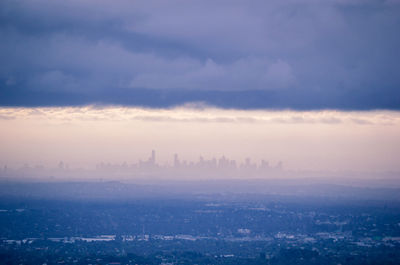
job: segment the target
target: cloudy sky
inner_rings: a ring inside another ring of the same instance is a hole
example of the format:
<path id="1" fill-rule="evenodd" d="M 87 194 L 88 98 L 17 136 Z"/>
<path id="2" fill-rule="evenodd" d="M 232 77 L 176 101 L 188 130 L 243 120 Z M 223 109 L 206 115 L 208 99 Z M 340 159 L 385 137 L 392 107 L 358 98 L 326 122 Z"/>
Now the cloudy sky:
<path id="1" fill-rule="evenodd" d="M 313 0 L 257 1 L 190 1 L 186 0 L 154 1 L 133 1 L 73 0 L 65 1 L 43 0 L 2 0 L 0 4 L 0 96 L 0 104 L 4 106 L 58 106 L 90 104 L 112 104 L 153 107 L 167 107 L 200 101 L 214 106 L 247 109 L 342 109 L 349 110 L 400 109 L 400 33 L 400 2 L 395 0 L 335 0 L 317 1 Z"/>
<path id="2" fill-rule="evenodd" d="M 175 151 L 194 161 L 201 155 L 209 157 L 225 155 L 238 160 L 250 157 L 276 162 L 282 160 L 289 169 L 400 171 L 398 160 L 400 156 L 400 0 L 347 0 L 195 1 L 70 0 L 66 1 L 42 0 L 1 0 L 0 8 L 0 166 L 26 163 L 54 165 L 61 160 L 77 165 L 93 165 L 101 161 L 130 162 L 145 158 L 151 149 L 157 149 L 161 161 L 167 163 Z"/>

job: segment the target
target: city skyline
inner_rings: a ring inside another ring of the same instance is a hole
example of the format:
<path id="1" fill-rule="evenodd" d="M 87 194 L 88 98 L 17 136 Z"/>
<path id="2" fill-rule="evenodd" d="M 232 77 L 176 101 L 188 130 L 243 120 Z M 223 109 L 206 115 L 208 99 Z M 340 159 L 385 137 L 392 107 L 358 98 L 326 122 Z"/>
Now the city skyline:
<path id="1" fill-rule="evenodd" d="M 171 160 L 162 163 L 158 163 L 156 157 L 156 151 L 152 150 L 150 155 L 147 160 L 137 159 L 139 160 L 128 162 L 126 160 L 114 163 L 105 161 L 101 161 L 95 164 L 96 168 L 114 167 L 116 168 L 120 167 L 143 168 L 156 167 L 163 168 L 168 167 L 172 168 L 189 167 L 196 167 L 223 168 L 231 168 L 235 169 L 240 168 L 271 168 L 282 169 L 283 165 L 283 161 L 277 161 L 275 165 L 271 165 L 268 160 L 262 159 L 259 161 L 253 161 L 250 157 L 246 157 L 244 160 L 240 161 L 235 160 L 223 155 L 219 157 L 214 157 L 206 158 L 201 155 L 199 156 L 198 160 L 191 160 L 181 159 L 177 153 L 174 153 Z M 56 165 L 47 165 L 48 168 L 69 169 L 75 168 L 67 161 L 61 160 Z M 22 168 L 46 168 L 46 166 L 41 164 L 36 164 L 24 163 L 16 166 Z M 5 164 L 3 165 L 3 171 L 10 167 Z"/>
<path id="2" fill-rule="evenodd" d="M 7 177 L 12 176 L 17 177 L 31 176 L 31 178 L 41 178 L 50 176 L 58 178 L 62 178 L 68 176 L 75 178 L 85 178 L 79 173 L 88 172 L 91 177 L 99 178 L 106 174 L 109 179 L 118 179 L 122 176 L 126 177 L 128 176 L 133 180 L 145 173 L 157 178 L 162 177 L 173 179 L 178 178 L 184 178 L 189 175 L 191 178 L 200 176 L 207 179 L 212 178 L 234 178 L 247 176 L 251 178 L 258 177 L 277 177 L 284 171 L 282 161 L 278 161 L 275 165 L 270 165 L 269 162 L 263 159 L 258 163 L 252 161 L 249 157 L 242 161 L 237 161 L 234 159 L 230 159 L 224 155 L 218 158 L 214 157 L 207 159 L 202 156 L 196 161 L 189 161 L 184 159 L 180 159 L 178 154 L 175 153 L 170 163 L 157 163 L 156 151 L 152 150 L 148 159 L 140 159 L 135 162 L 124 162 L 118 163 L 100 162 L 95 165 L 84 168 L 75 167 L 66 161 L 60 161 L 57 165 L 51 166 L 46 166 L 38 164 L 34 165 L 26 164 L 14 167 L 3 165 L 0 169 L 0 177 Z"/>

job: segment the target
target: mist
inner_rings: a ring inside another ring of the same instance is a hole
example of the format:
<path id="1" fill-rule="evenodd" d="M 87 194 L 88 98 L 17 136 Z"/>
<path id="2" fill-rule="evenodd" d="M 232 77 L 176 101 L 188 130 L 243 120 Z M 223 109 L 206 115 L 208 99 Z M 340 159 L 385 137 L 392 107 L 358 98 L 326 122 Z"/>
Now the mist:
<path id="1" fill-rule="evenodd" d="M 219 160 L 223 158 L 234 162 L 236 168 L 243 168 L 247 162 L 260 168 L 266 162 L 271 169 L 281 163 L 286 171 L 348 171 L 373 172 L 400 171 L 400 166 L 397 159 L 400 155 L 400 116 L 398 112 L 381 111 L 359 112 L 331 111 L 311 111 L 307 112 L 285 111 L 252 111 L 226 110 L 199 105 L 165 109 L 152 109 L 121 107 L 97 107 L 19 108 L 0 108 L 0 142 L 2 147 L 0 151 L 0 166 L 10 169 L 43 167 L 57 169 L 61 161 L 69 169 L 81 169 L 94 170 L 102 164 L 137 168 L 141 162 L 148 160 L 152 149 L 157 152 L 156 165 L 161 168 L 173 168 L 175 153 L 181 162 L 190 165 L 198 164 L 200 160 Z"/>

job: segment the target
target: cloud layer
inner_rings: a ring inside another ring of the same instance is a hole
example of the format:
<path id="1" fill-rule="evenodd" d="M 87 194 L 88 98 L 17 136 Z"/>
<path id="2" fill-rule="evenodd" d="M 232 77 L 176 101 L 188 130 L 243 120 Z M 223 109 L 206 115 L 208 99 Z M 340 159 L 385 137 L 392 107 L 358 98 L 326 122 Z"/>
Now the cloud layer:
<path id="1" fill-rule="evenodd" d="M 0 2 L 0 58 L 0 104 L 4 106 L 60 106 L 99 103 L 159 107 L 166 107 L 199 101 L 226 108 L 356 109 L 400 109 L 400 34 L 400 5 L 398 1 L 343 1 L 339 0 L 321 1 L 304 0 L 298 1 L 181 1 L 95 1 L 5 0 Z"/>
<path id="2" fill-rule="evenodd" d="M 55 125 L 89 121 L 102 122 L 127 122 L 142 121 L 140 122 L 191 123 L 195 124 L 204 123 L 214 123 L 218 124 L 222 123 L 245 125 L 257 124 L 264 125 L 277 125 L 281 124 L 286 125 L 341 125 L 360 126 L 364 125 L 377 126 L 400 126 L 400 112 L 386 111 L 353 112 L 335 111 L 294 111 L 234 110 L 221 109 L 213 108 L 201 105 L 189 105 L 168 109 L 136 108 L 128 107 L 104 107 L 96 106 L 74 107 L 56 107 L 34 108 L 0 108 L 0 120 L 9 121 L 27 121 L 44 122 Z"/>

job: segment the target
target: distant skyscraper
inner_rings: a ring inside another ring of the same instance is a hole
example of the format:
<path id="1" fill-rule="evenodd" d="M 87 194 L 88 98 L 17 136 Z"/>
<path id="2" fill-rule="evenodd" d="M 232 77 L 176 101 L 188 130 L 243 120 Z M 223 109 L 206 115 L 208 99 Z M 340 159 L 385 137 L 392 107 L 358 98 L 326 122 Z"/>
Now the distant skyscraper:
<path id="1" fill-rule="evenodd" d="M 200 156 L 198 164 L 198 166 L 202 168 L 203 166 L 204 168 L 204 158 L 201 156 Z"/>
<path id="2" fill-rule="evenodd" d="M 261 163 L 261 168 L 264 169 L 268 169 L 269 167 L 269 162 L 264 160 L 262 160 Z"/>
<path id="3" fill-rule="evenodd" d="M 151 159 L 152 164 L 155 164 L 156 160 L 156 157 L 155 150 L 152 150 L 152 154 Z"/>
<path id="4" fill-rule="evenodd" d="M 179 161 L 178 154 L 174 154 L 174 166 L 175 168 L 179 167 L 180 163 Z"/>
<path id="5" fill-rule="evenodd" d="M 281 170 L 283 169 L 283 165 L 282 161 L 279 161 L 276 166 L 276 169 Z"/>

